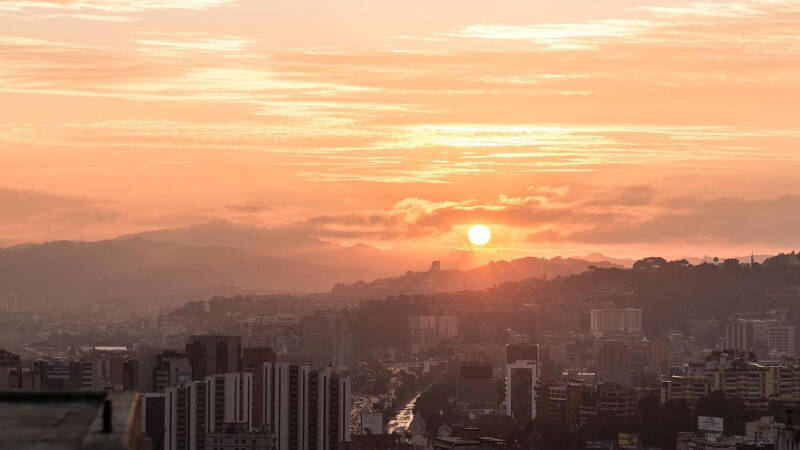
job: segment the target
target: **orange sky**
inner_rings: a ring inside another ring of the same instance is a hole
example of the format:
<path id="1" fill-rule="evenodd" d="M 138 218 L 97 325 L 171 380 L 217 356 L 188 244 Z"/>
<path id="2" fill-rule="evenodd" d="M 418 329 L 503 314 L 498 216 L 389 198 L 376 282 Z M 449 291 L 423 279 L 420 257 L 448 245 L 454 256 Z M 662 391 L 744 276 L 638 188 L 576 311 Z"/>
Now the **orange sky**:
<path id="1" fill-rule="evenodd" d="M 0 245 L 56 239 L 101 239 L 137 231 L 223 220 L 291 229 L 341 243 L 365 242 L 384 247 L 465 248 L 467 226 L 480 222 L 493 227 L 492 251 L 502 255 L 571 255 L 598 251 L 623 256 L 767 252 L 797 248 L 800 225 L 800 30 L 800 5 L 792 1 L 770 0 L 732 2 L 566 1 L 196 0 L 0 0 Z"/>

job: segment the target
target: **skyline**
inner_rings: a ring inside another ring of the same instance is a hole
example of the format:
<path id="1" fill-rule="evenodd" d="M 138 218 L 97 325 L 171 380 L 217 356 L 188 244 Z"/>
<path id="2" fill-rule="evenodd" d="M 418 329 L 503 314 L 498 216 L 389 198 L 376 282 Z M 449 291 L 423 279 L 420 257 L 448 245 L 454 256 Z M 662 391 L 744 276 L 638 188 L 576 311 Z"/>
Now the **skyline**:
<path id="1" fill-rule="evenodd" d="M 540 2 L 505 1 L 503 9 L 481 2 L 274 2 L 210 0 L 126 1 L 75 0 L 55 1 L 0 0 L 0 102 L 8 106 L 0 110 L 0 246 L 61 239 L 99 240 L 149 230 L 181 227 L 222 220 L 284 230 L 346 245 L 362 242 L 385 248 L 468 249 L 467 230 L 476 223 L 491 227 L 493 241 L 480 251 L 499 256 L 605 254 L 620 256 L 776 253 L 796 248 L 793 230 L 800 226 L 799 129 L 791 116 L 799 99 L 800 7 L 788 1 L 696 2 L 572 2 L 558 6 Z"/>

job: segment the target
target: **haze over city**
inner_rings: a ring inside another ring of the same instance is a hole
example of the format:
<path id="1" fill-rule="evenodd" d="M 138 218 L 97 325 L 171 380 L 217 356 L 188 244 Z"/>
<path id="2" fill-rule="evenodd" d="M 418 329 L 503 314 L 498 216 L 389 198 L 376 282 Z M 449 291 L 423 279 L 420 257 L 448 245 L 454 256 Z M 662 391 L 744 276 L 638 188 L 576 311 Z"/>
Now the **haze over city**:
<path id="1" fill-rule="evenodd" d="M 0 449 L 231 450 L 747 449 L 800 450 L 800 357 L 796 330 L 800 325 L 800 121 L 800 2 L 793 0 L 401 0 L 0 0 L 0 430 Z"/>

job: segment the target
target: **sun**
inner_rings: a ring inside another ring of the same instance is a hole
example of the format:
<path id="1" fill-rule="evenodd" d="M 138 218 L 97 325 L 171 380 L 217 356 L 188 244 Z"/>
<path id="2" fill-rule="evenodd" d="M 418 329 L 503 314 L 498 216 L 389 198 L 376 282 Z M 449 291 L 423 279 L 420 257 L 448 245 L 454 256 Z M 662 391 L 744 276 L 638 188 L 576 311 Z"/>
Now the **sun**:
<path id="1" fill-rule="evenodd" d="M 468 232 L 468 237 L 471 243 L 481 246 L 486 244 L 490 241 L 491 235 L 491 230 L 487 226 L 478 224 L 471 227 Z"/>

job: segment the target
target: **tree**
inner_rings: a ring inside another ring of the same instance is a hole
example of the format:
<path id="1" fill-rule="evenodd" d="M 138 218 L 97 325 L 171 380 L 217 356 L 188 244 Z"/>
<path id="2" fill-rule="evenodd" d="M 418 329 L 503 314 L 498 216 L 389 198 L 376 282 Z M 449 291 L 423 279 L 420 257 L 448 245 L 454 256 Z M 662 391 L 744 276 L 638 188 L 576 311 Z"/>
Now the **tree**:
<path id="1" fill-rule="evenodd" d="M 697 415 L 719 417 L 723 418 L 724 426 L 724 431 L 727 433 L 740 435 L 745 433 L 745 425 L 747 421 L 755 419 L 758 416 L 751 410 L 749 411 L 742 399 L 725 397 L 723 391 L 715 391 L 710 394 L 701 398 L 698 402 L 697 407 Z"/>
<path id="2" fill-rule="evenodd" d="M 740 260 L 733 258 L 727 258 L 729 259 L 725 259 L 723 263 L 723 267 L 728 270 L 732 269 L 739 268 L 740 264 Z"/>
<path id="3" fill-rule="evenodd" d="M 633 266 L 633 270 L 658 270 L 667 266 L 667 262 L 664 258 L 660 257 L 648 257 L 635 262 Z"/>

